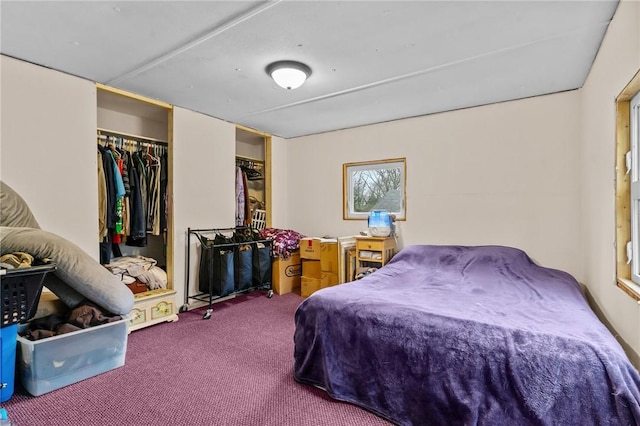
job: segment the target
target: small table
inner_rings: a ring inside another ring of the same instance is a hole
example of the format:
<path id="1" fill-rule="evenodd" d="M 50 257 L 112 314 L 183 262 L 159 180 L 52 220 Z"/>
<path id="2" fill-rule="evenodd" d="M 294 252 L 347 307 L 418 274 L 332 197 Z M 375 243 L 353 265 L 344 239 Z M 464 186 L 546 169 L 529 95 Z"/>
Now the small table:
<path id="1" fill-rule="evenodd" d="M 356 237 L 356 259 L 358 267 L 371 267 L 380 268 L 388 263 L 389 260 L 394 256 L 396 248 L 396 242 L 394 237 Z"/>

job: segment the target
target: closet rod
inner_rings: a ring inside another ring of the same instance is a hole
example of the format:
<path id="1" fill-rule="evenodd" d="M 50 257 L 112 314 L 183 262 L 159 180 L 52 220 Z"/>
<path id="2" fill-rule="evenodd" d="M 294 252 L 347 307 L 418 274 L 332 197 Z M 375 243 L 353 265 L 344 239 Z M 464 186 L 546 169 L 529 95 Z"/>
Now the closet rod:
<path id="1" fill-rule="evenodd" d="M 265 160 L 261 159 L 254 158 L 242 156 L 240 155 L 236 155 L 236 160 L 246 161 L 251 162 L 263 164 L 265 164 Z"/>
<path id="2" fill-rule="evenodd" d="M 117 137 L 129 140 L 133 140 L 139 142 L 144 142 L 153 144 L 164 145 L 168 145 L 167 141 L 146 137 L 139 136 L 120 132 L 117 132 L 105 129 L 97 128 L 99 139 L 105 139 L 109 136 L 113 137 Z"/>

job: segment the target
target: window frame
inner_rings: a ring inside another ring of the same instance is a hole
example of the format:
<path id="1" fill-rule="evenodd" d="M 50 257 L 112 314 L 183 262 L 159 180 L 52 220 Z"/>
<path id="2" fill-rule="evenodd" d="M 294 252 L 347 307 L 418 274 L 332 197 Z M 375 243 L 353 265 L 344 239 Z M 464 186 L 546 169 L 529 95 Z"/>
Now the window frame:
<path id="1" fill-rule="evenodd" d="M 406 158 L 395 158 L 389 159 L 359 162 L 343 163 L 343 220 L 367 220 L 370 212 L 356 212 L 351 208 L 354 204 L 353 199 L 353 182 L 352 180 L 353 172 L 364 170 L 378 170 L 398 165 L 401 173 L 401 184 L 402 188 L 401 193 L 401 211 L 397 212 L 389 212 L 396 215 L 396 220 L 401 221 L 406 220 L 407 205 L 406 200 Z"/>
<path id="2" fill-rule="evenodd" d="M 631 241 L 632 236 L 631 193 L 631 174 L 626 172 L 626 156 L 631 148 L 631 100 L 640 93 L 640 71 L 639 69 L 627 85 L 620 93 L 616 99 L 616 168 L 615 172 L 616 180 L 615 184 L 616 198 L 616 285 L 636 301 L 640 301 L 640 282 L 633 282 L 631 266 L 627 261 L 627 242 Z M 633 257 L 640 261 L 640 243 L 635 246 L 636 253 Z M 635 169 L 640 175 L 640 166 Z"/>

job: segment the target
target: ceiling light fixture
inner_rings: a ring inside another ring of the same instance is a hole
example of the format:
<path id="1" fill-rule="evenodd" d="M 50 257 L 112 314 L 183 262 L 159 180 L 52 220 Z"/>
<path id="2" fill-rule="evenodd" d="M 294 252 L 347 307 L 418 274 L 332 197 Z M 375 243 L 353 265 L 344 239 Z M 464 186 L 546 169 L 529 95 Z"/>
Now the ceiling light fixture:
<path id="1" fill-rule="evenodd" d="M 267 65 L 266 71 L 280 87 L 290 90 L 295 89 L 301 86 L 311 74 L 311 69 L 305 64 L 295 61 L 278 61 Z"/>

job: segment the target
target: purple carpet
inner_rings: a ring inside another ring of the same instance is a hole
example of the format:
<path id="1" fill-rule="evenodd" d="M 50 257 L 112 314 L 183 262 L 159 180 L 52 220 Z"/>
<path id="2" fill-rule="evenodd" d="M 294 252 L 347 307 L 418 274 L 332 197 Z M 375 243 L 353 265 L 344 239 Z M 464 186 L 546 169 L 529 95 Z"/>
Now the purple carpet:
<path id="1" fill-rule="evenodd" d="M 17 381 L 13 397 L 1 405 L 9 412 L 9 418 L 20 426 L 97 425 L 103 426 L 150 425 L 244 425 L 332 425 L 390 425 L 386 421 L 353 405 L 332 400 L 322 391 L 295 382 L 293 378 L 293 338 L 295 309 L 303 299 L 295 294 L 275 295 L 270 300 L 260 291 L 214 305 L 214 312 L 209 320 L 202 320 L 202 309 L 182 313 L 177 323 L 164 323 L 133 332 L 129 335 L 125 366 L 38 397 L 30 396 Z"/>

